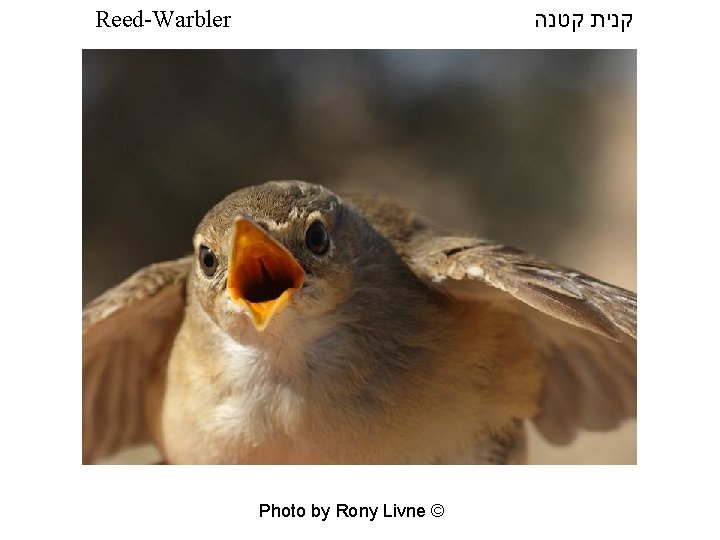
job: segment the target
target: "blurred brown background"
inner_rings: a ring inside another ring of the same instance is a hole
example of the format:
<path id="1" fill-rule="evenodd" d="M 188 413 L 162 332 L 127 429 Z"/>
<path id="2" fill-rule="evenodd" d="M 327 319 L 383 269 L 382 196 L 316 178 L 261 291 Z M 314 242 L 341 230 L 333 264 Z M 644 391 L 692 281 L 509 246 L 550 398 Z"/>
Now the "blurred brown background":
<path id="1" fill-rule="evenodd" d="M 83 304 L 145 264 L 188 254 L 194 227 L 207 210 L 230 191 L 265 180 L 294 178 L 321 183 L 336 191 L 380 193 L 410 203 L 440 223 L 519 246 L 634 291 L 636 284 L 636 52 L 624 50 L 398 51 L 83 51 Z M 531 442 L 532 462 L 635 463 L 635 427 L 633 422 L 614 435 L 586 435 L 568 449 L 551 449 L 534 437 Z"/>

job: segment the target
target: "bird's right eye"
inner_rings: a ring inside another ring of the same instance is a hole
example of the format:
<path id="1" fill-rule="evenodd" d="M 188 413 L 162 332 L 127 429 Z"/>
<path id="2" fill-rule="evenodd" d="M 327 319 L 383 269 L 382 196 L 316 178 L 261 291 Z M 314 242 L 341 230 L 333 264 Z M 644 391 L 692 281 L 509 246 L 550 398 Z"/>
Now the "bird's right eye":
<path id="1" fill-rule="evenodd" d="M 204 273 L 208 277 L 212 277 L 217 269 L 218 263 L 217 258 L 213 251 L 205 245 L 201 245 L 199 251 L 199 260 L 200 266 Z"/>

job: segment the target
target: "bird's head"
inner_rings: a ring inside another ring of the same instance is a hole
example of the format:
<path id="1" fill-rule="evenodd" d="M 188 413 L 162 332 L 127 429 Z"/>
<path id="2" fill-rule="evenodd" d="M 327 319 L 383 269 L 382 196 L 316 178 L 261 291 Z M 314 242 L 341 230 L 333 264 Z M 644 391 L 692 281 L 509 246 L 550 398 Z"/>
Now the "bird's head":
<path id="1" fill-rule="evenodd" d="M 357 225 L 337 196 L 322 186 L 293 181 L 267 183 L 243 189 L 228 196 L 209 211 L 198 226 L 194 238 L 195 263 L 191 275 L 191 289 L 204 310 L 224 332 L 239 341 L 246 339 L 249 333 L 262 333 L 280 329 L 284 332 L 313 320 L 317 320 L 343 302 L 351 292 L 355 255 L 357 247 Z"/>

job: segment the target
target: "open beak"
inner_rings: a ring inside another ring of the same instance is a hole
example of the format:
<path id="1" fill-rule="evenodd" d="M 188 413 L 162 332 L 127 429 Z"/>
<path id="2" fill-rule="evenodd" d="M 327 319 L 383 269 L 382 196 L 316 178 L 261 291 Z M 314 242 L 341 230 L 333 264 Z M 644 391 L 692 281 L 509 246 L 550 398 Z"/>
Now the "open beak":
<path id="1" fill-rule="evenodd" d="M 305 272 L 289 251 L 263 229 L 249 219 L 239 218 L 235 221 L 228 273 L 227 288 L 232 300 L 247 307 L 257 331 L 263 331 L 273 316 L 285 306 L 295 291 L 302 287 L 305 276 Z"/>

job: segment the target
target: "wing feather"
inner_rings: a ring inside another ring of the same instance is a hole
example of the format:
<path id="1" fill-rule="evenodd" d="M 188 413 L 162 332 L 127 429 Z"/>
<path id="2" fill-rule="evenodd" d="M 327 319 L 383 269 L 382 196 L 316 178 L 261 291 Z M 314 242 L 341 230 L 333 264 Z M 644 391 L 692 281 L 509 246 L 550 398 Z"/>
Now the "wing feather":
<path id="1" fill-rule="evenodd" d="M 93 462 L 118 450 L 125 446 L 149 440 L 150 430 L 147 406 L 147 396 L 157 382 L 157 372 L 164 370 L 172 342 L 183 317 L 185 301 L 185 284 L 190 266 L 190 257 L 146 267 L 88 304 L 83 311 L 83 463 Z"/>
<path id="2" fill-rule="evenodd" d="M 527 335 L 544 361 L 545 373 L 539 413 L 534 420 L 541 434 L 553 444 L 567 444 L 574 439 L 578 429 L 605 431 L 618 428 L 622 420 L 636 416 L 636 297 L 634 293 L 608 284 L 575 270 L 559 266 L 517 249 L 481 240 L 468 238 L 441 237 L 430 240 L 428 244 L 416 244 L 412 250 L 415 256 L 408 261 L 418 274 L 440 285 L 452 294 L 499 302 L 523 319 L 527 326 Z M 508 294 L 492 293 L 492 288 Z"/>
<path id="3" fill-rule="evenodd" d="M 411 247 L 412 256 L 408 262 L 417 273 L 438 283 L 447 279 L 476 281 L 504 291 L 521 301 L 549 315 L 576 326 L 616 339 L 625 334 L 636 338 L 636 294 L 609 284 L 577 271 L 541 259 L 519 249 L 479 239 L 447 236 L 442 237 L 427 237 L 415 241 Z"/>

